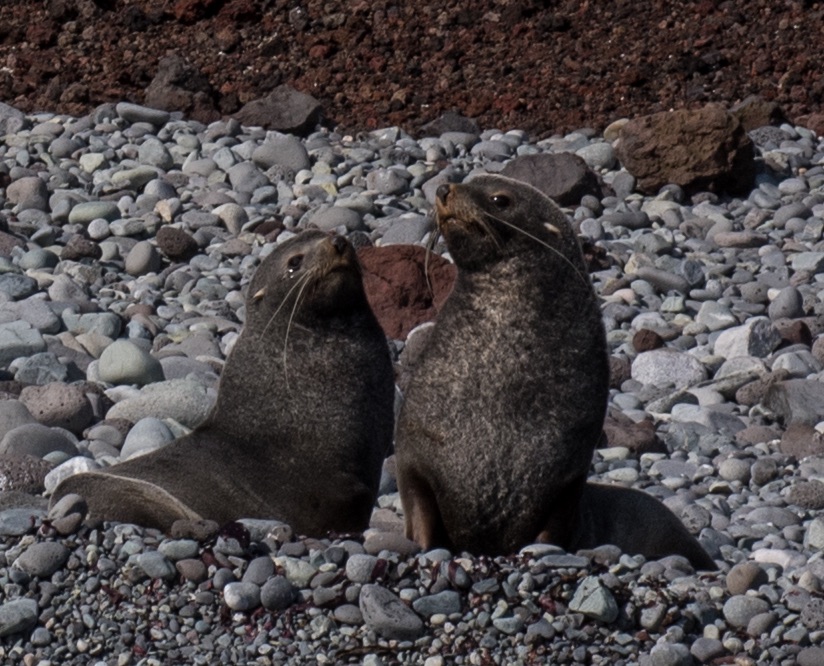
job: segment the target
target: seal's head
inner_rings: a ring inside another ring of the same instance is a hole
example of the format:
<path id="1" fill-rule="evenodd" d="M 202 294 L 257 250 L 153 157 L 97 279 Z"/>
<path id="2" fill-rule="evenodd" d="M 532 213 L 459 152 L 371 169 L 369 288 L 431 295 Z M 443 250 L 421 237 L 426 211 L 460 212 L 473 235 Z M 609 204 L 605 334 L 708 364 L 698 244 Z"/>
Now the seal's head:
<path id="1" fill-rule="evenodd" d="M 498 175 L 480 175 L 460 184 L 443 184 L 436 191 L 436 215 L 439 230 L 445 238 L 451 255 L 458 267 L 466 271 L 483 270 L 498 261 L 533 250 L 541 252 L 548 248 L 568 258 L 578 256 L 577 242 L 567 220 L 556 204 L 531 185 Z"/>
<path id="2" fill-rule="evenodd" d="M 284 320 L 289 319 L 298 324 L 321 318 L 333 317 L 363 308 L 366 303 L 360 267 L 355 250 L 345 238 L 310 229 L 284 242 L 265 258 L 255 273 L 250 285 L 247 300 L 247 318 L 249 323 L 262 322 L 267 327 L 278 313 L 285 313 Z"/>

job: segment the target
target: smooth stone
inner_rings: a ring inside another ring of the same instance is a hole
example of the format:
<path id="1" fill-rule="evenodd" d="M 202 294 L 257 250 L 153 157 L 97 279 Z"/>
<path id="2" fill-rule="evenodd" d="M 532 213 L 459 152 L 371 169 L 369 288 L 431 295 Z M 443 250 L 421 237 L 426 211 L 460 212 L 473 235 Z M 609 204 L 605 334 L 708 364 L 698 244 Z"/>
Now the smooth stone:
<path id="1" fill-rule="evenodd" d="M 175 437 L 165 423 L 154 417 L 144 417 L 134 424 L 127 435 L 120 453 L 122 460 L 126 460 L 146 454 L 161 448 L 173 441 Z"/>
<path id="2" fill-rule="evenodd" d="M 725 602 L 723 608 L 723 615 L 728 624 L 737 629 L 745 629 L 752 618 L 759 614 L 767 612 L 770 607 L 768 602 L 758 597 L 747 595 L 734 595 Z"/>
<path id="3" fill-rule="evenodd" d="M 107 419 L 122 418 L 134 423 L 145 417 L 154 417 L 164 419 L 171 419 L 189 428 L 194 428 L 205 420 L 211 410 L 212 399 L 201 384 L 187 379 L 162 381 L 144 386 L 138 395 L 122 400 L 109 409 L 106 415 Z"/>
<path id="4" fill-rule="evenodd" d="M 25 598 L 21 598 L 4 602 L 0 607 L 0 638 L 26 632 L 33 628 L 37 622 L 39 611 L 37 601 L 33 599 Z"/>
<path id="5" fill-rule="evenodd" d="M 715 354 L 726 359 L 742 356 L 749 356 L 759 358 L 766 358 L 781 342 L 780 334 L 767 317 L 753 317 L 741 325 L 723 331 L 716 339 L 714 345 Z"/>
<path id="6" fill-rule="evenodd" d="M 13 360 L 20 357 L 27 357 L 37 353 L 46 351 L 46 343 L 39 331 L 26 321 L 15 321 L 7 323 L 0 324 L 0 365 L 6 366 Z"/>
<path id="7" fill-rule="evenodd" d="M 122 217 L 119 208 L 115 203 L 107 201 L 80 202 L 72 208 L 68 218 L 69 224 L 87 225 L 94 220 L 101 219 L 111 222 Z"/>
<path id="8" fill-rule="evenodd" d="M 134 276 L 141 276 L 150 273 L 155 273 L 159 271 L 162 265 L 162 259 L 160 254 L 154 245 L 148 241 L 139 241 L 128 253 L 125 260 L 125 269 L 128 274 Z"/>
<path id="9" fill-rule="evenodd" d="M 149 578 L 156 579 L 171 580 L 176 577 L 177 571 L 174 565 L 161 553 L 157 551 L 149 551 L 138 554 L 135 559 L 135 563 Z"/>
<path id="10" fill-rule="evenodd" d="M 401 602 L 397 595 L 382 586 L 368 583 L 361 588 L 359 599 L 359 607 L 364 619 L 366 627 L 386 639 L 406 641 L 417 639 L 424 632 L 424 623 L 418 615 Z"/>
<path id="11" fill-rule="evenodd" d="M 71 552 L 64 544 L 56 542 L 34 542 L 14 562 L 15 567 L 37 578 L 47 578 L 64 566 Z"/>
<path id="12" fill-rule="evenodd" d="M 168 111 L 160 110 L 128 102 L 120 102 L 115 107 L 116 113 L 125 120 L 131 123 L 147 123 L 159 128 L 166 124 L 172 116 Z"/>
<path id="13" fill-rule="evenodd" d="M 461 607 L 461 598 L 458 592 L 450 590 L 444 590 L 435 594 L 424 596 L 413 601 L 412 606 L 415 612 L 425 617 L 430 617 L 438 613 L 448 615 L 455 613 L 460 613 Z"/>
<path id="14" fill-rule="evenodd" d="M 54 451 L 59 451 L 73 456 L 78 454 L 77 447 L 66 432 L 37 423 L 30 423 L 21 425 L 7 432 L 0 442 L 0 454 L 17 454 L 30 455 L 41 458 Z"/>
<path id="15" fill-rule="evenodd" d="M 283 576 L 278 575 L 270 579 L 264 583 L 260 591 L 260 601 L 265 609 L 275 611 L 284 610 L 290 606 L 294 601 L 295 597 L 295 589 L 291 582 Z"/>
<path id="16" fill-rule="evenodd" d="M 256 584 L 248 582 L 230 582 L 223 589 L 224 600 L 229 608 L 236 611 L 246 611 L 251 610 L 257 607 L 261 604 L 261 588 Z"/>
<path id="17" fill-rule="evenodd" d="M 159 361 L 142 348 L 127 340 L 116 340 L 104 350 L 99 359 L 98 366 L 98 373 L 100 380 L 114 385 L 127 384 L 134 384 L 141 386 L 164 381 L 163 367 Z"/>

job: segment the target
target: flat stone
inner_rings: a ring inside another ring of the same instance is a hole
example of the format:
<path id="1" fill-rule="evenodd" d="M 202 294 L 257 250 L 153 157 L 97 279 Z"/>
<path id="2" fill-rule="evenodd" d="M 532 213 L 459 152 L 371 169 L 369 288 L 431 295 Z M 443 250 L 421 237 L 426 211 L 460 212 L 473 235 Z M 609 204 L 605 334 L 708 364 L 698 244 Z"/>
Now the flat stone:
<path id="1" fill-rule="evenodd" d="M 33 599 L 25 598 L 21 598 L 3 603 L 0 607 L 0 638 L 26 632 L 30 630 L 36 625 L 38 617 L 39 611 L 37 602 Z"/>
<path id="2" fill-rule="evenodd" d="M 418 615 L 401 602 L 397 596 L 389 590 L 379 585 L 367 584 L 360 589 L 359 606 L 367 628 L 375 632 L 382 637 L 391 640 L 414 640 L 421 636 L 424 630 L 424 623 Z"/>
<path id="3" fill-rule="evenodd" d="M 71 552 L 64 544 L 55 542 L 34 542 L 15 560 L 14 566 L 37 578 L 47 578 L 64 566 Z"/>
<path id="4" fill-rule="evenodd" d="M 600 580 L 595 576 L 587 576 L 578 586 L 569 605 L 570 610 L 581 613 L 593 619 L 607 623 L 613 622 L 618 616 L 618 606 L 611 592 L 601 584 Z"/>

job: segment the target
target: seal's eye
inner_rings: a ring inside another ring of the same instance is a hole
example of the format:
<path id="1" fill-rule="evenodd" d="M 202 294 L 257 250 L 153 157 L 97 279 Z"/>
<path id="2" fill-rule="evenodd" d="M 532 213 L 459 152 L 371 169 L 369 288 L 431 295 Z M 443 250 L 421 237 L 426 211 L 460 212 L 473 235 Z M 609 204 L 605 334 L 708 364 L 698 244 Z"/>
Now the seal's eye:
<path id="1" fill-rule="evenodd" d="M 294 255 L 288 259 L 287 264 L 288 269 L 289 273 L 293 273 L 295 271 L 300 268 L 303 260 L 303 255 L 297 254 L 299 255 Z"/>
<path id="2" fill-rule="evenodd" d="M 506 208 L 510 205 L 511 201 L 507 195 L 503 194 L 496 194 L 491 196 L 491 200 L 494 205 L 500 209 Z"/>

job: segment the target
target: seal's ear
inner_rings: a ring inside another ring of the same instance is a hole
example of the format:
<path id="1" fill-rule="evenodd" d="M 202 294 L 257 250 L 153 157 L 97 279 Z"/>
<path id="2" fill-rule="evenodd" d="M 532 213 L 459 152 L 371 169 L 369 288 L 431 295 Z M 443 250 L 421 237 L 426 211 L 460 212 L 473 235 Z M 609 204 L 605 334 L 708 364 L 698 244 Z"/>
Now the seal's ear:
<path id="1" fill-rule="evenodd" d="M 556 226 L 551 223 L 548 222 L 544 224 L 545 228 L 552 234 L 559 237 L 561 236 L 561 232 L 560 231 Z"/>

